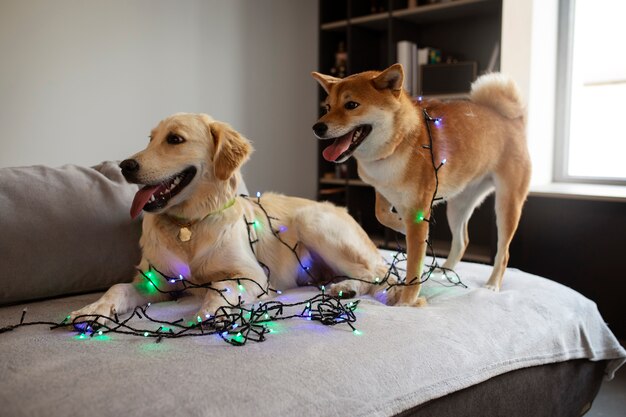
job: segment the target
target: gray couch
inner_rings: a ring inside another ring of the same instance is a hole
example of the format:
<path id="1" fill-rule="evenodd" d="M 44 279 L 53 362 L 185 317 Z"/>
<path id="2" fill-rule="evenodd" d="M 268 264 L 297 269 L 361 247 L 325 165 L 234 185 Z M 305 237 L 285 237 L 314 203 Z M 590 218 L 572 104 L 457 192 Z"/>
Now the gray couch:
<path id="1" fill-rule="evenodd" d="M 90 168 L 68 166 L 56 169 L 42 167 L 0 169 L 0 270 L 2 274 L 0 324 L 6 331 L 0 334 L 0 416 L 115 416 L 124 415 L 169 416 L 285 416 L 498 415 L 579 415 L 589 407 L 603 376 L 609 379 L 626 360 L 626 353 L 603 321 L 594 303 L 560 284 L 512 269 L 506 271 L 502 293 L 496 294 L 482 288 L 491 270 L 488 266 L 463 263 L 456 270 L 468 288 L 447 286 L 445 281 L 429 280 L 423 290 L 430 304 L 425 308 L 388 307 L 374 298 L 362 297 L 356 312 L 355 332 L 347 325 L 326 326 L 302 317 L 270 323 L 272 330 L 263 343 L 250 342 L 240 347 L 228 345 L 217 335 L 162 340 L 114 333 L 85 337 L 78 331 L 65 327 L 51 330 L 45 325 L 22 326 L 9 330 L 5 326 L 18 324 L 26 307 L 25 321 L 61 322 L 71 311 L 97 299 L 103 290 L 115 282 L 130 281 L 140 255 L 137 245 L 141 225 L 130 221 L 128 210 L 136 187 L 125 183 L 113 162 Z M 165 321 L 192 320 L 199 301 L 190 295 L 150 306 L 151 317 Z M 310 287 L 291 290 L 277 297 L 288 304 L 312 297 L 319 291 Z M 135 317 L 130 323 L 135 329 L 155 330 L 156 323 Z"/>

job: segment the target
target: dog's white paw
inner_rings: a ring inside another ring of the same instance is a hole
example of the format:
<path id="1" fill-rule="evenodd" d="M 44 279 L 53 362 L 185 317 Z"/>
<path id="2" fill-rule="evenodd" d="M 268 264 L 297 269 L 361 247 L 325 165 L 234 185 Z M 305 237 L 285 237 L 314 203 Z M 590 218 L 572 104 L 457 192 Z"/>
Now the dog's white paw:
<path id="1" fill-rule="evenodd" d="M 116 305 L 107 300 L 99 300 L 86 306 L 79 310 L 74 311 L 70 314 L 70 318 L 68 324 L 86 322 L 93 322 L 94 324 L 109 325 L 113 323 L 107 318 L 113 318 L 116 312 Z"/>
<path id="2" fill-rule="evenodd" d="M 395 305 L 398 301 L 401 290 L 402 287 L 396 286 L 389 288 L 385 285 L 377 288 L 375 292 L 373 293 L 373 297 L 379 301 L 387 305 Z"/>
<path id="3" fill-rule="evenodd" d="M 328 288 L 327 293 L 330 295 L 338 297 L 344 299 L 354 298 L 355 296 L 359 295 L 356 287 L 352 281 L 348 280 L 333 284 Z"/>
<path id="4" fill-rule="evenodd" d="M 499 286 L 491 284 L 487 284 L 483 287 L 494 292 L 499 292 L 500 290 Z"/>
<path id="5" fill-rule="evenodd" d="M 408 302 L 404 301 L 398 301 L 393 305 L 397 306 L 418 307 L 424 307 L 428 305 L 426 298 L 422 296 L 423 297 L 417 297 L 417 299 L 413 301 Z"/>
<path id="6" fill-rule="evenodd" d="M 193 317 L 194 321 L 202 322 L 208 320 L 212 318 L 217 321 L 220 321 L 224 315 L 223 310 L 218 310 L 218 306 L 208 305 L 203 305 L 197 312 Z M 216 318 L 216 314 L 218 315 Z"/>
<path id="7" fill-rule="evenodd" d="M 221 303 L 213 300 L 212 302 L 204 303 L 193 317 L 193 320 L 199 323 L 208 321 L 214 324 L 216 328 L 221 328 L 227 323 L 233 320 L 234 316 L 231 313 L 231 309 L 227 307 L 225 302 Z"/>
<path id="8" fill-rule="evenodd" d="M 441 281 L 441 280 L 445 280 L 447 279 L 447 275 L 446 274 L 443 270 L 439 269 L 436 269 L 432 271 L 428 277 L 429 279 Z"/>
<path id="9" fill-rule="evenodd" d="M 403 291 L 406 287 L 402 286 L 394 286 L 387 289 L 386 287 L 379 290 L 377 290 L 373 297 L 389 306 L 399 306 L 422 307 L 428 305 L 428 303 L 425 297 L 418 297 L 414 300 L 408 301 L 402 299 L 402 295 Z"/>

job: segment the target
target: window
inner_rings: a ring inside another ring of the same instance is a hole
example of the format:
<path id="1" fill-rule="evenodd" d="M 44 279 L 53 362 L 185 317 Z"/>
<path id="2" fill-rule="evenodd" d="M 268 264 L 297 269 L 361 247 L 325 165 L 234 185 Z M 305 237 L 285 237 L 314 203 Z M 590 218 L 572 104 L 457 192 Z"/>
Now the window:
<path id="1" fill-rule="evenodd" d="M 604 183 L 611 184 L 626 184 L 626 55 L 623 44 L 626 39 L 626 2 L 619 0 L 561 0 L 559 15 L 559 45 L 557 91 L 557 145 L 555 155 L 555 181 Z"/>

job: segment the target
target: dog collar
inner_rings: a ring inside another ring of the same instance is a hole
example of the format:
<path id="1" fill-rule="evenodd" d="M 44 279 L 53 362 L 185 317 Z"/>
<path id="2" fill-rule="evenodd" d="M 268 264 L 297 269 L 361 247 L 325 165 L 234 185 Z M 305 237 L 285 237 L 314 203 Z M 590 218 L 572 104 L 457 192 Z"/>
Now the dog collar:
<path id="1" fill-rule="evenodd" d="M 211 212 L 199 219 L 194 220 L 190 221 L 186 221 L 186 219 L 173 216 L 166 214 L 165 215 L 166 218 L 177 226 L 179 227 L 178 238 L 181 242 L 186 242 L 190 240 L 192 236 L 191 228 L 196 224 L 201 222 L 213 215 L 218 214 L 226 210 L 234 205 L 236 201 L 236 198 L 233 198 L 225 205 L 219 209 Z"/>

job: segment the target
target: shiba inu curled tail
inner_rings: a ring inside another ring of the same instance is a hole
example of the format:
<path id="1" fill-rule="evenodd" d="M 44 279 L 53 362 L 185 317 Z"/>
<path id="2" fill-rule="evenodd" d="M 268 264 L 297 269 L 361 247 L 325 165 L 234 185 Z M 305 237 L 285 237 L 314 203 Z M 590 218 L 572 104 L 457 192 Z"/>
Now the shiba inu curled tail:
<path id="1" fill-rule="evenodd" d="M 461 260 L 469 241 L 467 226 L 474 209 L 494 190 L 498 241 L 493 271 L 485 287 L 499 292 L 509 256 L 509 246 L 515 232 L 528 191 L 531 169 L 525 134 L 525 111 L 518 88 L 509 77 L 497 73 L 485 75 L 473 82 L 470 100 L 443 102 L 435 100 L 415 101 L 402 89 L 404 74 L 401 64 L 395 64 L 381 72 L 369 71 L 340 79 L 314 72 L 313 76 L 327 92 L 326 112 L 312 128 L 319 139 L 334 141 L 322 152 L 325 159 L 339 164 L 354 156 L 358 163 L 358 172 L 361 179 L 376 188 L 376 216 L 381 223 L 406 235 L 407 247 L 407 282 L 421 277 L 428 235 L 428 224 L 433 196 L 447 202 L 447 215 L 453 238 L 448 258 L 443 266 L 452 269 Z M 401 287 L 397 305 L 425 305 L 425 300 L 419 296 L 420 285 Z M 430 151 L 437 163 L 445 162 L 435 177 Z M 425 119 L 424 109 L 430 117 L 440 119 L 437 124 Z M 433 147 L 429 149 L 428 126 L 431 130 Z M 435 196 L 436 178 L 439 184 Z"/>

